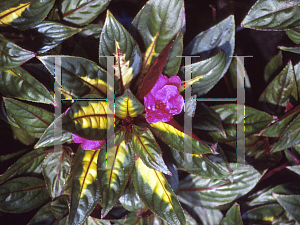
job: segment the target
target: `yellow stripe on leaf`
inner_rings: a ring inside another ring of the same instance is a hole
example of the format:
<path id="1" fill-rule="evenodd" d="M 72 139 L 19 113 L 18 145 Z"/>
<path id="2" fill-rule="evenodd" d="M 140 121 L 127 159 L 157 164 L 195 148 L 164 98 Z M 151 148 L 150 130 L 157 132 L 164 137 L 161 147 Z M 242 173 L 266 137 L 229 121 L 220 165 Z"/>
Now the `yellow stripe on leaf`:
<path id="1" fill-rule="evenodd" d="M 25 9 L 29 7 L 31 3 L 25 3 L 23 4 L 18 5 L 20 6 L 10 8 L 0 13 L 0 25 L 9 25 L 11 22 L 19 17 L 21 17 L 21 15 L 25 10 Z"/>
<path id="2" fill-rule="evenodd" d="M 91 90 L 90 89 L 89 94 L 98 94 L 104 97 L 106 96 L 103 96 L 103 93 L 107 93 L 107 83 L 100 79 L 92 79 L 87 76 L 89 75 L 84 76 L 86 77 L 80 77 L 80 79 L 84 80 L 88 85 Z M 98 91 L 100 90 L 101 92 Z"/>

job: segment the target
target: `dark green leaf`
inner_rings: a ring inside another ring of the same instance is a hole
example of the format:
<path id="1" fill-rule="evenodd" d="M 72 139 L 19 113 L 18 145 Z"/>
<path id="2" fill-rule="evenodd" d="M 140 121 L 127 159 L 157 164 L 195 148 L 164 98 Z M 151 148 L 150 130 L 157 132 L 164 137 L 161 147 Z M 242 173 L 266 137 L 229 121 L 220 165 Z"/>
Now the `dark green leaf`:
<path id="1" fill-rule="evenodd" d="M 59 196 L 55 201 L 51 202 L 50 207 L 52 211 L 56 218 L 57 219 L 59 220 L 66 216 L 69 212 L 68 203 L 69 205 L 69 196 Z"/>
<path id="2" fill-rule="evenodd" d="M 102 12 L 103 12 L 111 0 L 86 0 L 88 1 L 82 0 L 62 0 L 60 3 L 60 12 L 61 10 L 63 20 L 79 25 L 84 25 L 89 23 L 93 20 Z"/>
<path id="3" fill-rule="evenodd" d="M 145 129 L 135 126 L 133 126 L 132 132 L 133 132 L 131 141 L 132 147 L 134 151 L 142 160 L 144 164 L 150 168 L 160 171 L 166 174 L 171 175 L 171 173 L 165 164 L 163 159 L 162 156 L 161 150 L 155 139 L 153 135 L 149 129 Z"/>
<path id="4" fill-rule="evenodd" d="M 244 129 L 240 132 L 245 132 L 245 136 L 248 136 L 261 130 L 267 126 L 273 119 L 270 115 L 266 113 L 250 107 L 240 105 L 232 104 L 226 104 L 222 105 L 213 106 L 212 109 L 219 114 L 226 132 L 227 138 L 224 138 L 220 133 L 215 131 L 211 131 L 210 133 L 216 141 L 224 142 L 229 141 L 235 141 L 237 136 L 237 123 L 240 123 L 244 121 Z M 239 114 L 239 118 L 237 118 L 237 114 Z"/>
<path id="5" fill-rule="evenodd" d="M 125 189 L 122 195 L 119 200 L 120 202 L 126 210 L 133 212 L 138 210 L 142 208 L 145 205 L 139 197 L 133 186 L 134 185 L 130 182 Z"/>
<path id="6" fill-rule="evenodd" d="M 179 190 L 178 194 L 179 200 L 188 205 L 200 206 L 208 208 L 212 208 L 222 206 L 233 201 L 238 197 L 243 195 L 249 192 L 257 183 L 261 176 L 252 166 L 232 163 L 230 168 L 234 169 L 232 175 L 225 179 L 213 179 L 215 180 L 204 178 L 191 174 L 181 181 L 180 182 Z"/>
<path id="7" fill-rule="evenodd" d="M 52 96 L 46 88 L 37 80 L 26 71 L 20 67 L 16 67 L 16 68 L 4 71 L 0 71 L 0 91 L 5 95 L 10 97 L 14 97 L 19 99 L 24 100 L 49 104 L 54 104 L 54 100 Z"/>
<path id="8" fill-rule="evenodd" d="M 186 224 L 185 216 L 181 207 L 173 191 L 162 173 L 158 171 L 149 168 L 144 164 L 140 158 L 136 160 L 134 169 L 132 174 L 134 186 L 139 196 L 146 205 L 157 215 L 171 224 L 177 225 Z"/>
<path id="9" fill-rule="evenodd" d="M 107 220 L 103 220 L 91 217 L 90 215 L 82 225 L 110 225 L 111 223 Z"/>
<path id="10" fill-rule="evenodd" d="M 50 202 L 49 202 L 41 208 L 30 221 L 28 224 L 29 225 L 35 225 L 39 224 L 48 225 L 59 225 L 59 224 L 53 213 L 50 208 Z"/>
<path id="11" fill-rule="evenodd" d="M 300 29 L 298 28 L 293 28 L 295 29 L 290 29 L 286 31 L 286 33 L 288 36 L 294 43 L 299 44 L 300 44 Z"/>
<path id="12" fill-rule="evenodd" d="M 117 97 L 115 100 L 115 115 L 120 118 L 122 119 L 126 119 L 128 117 L 132 117 L 130 118 L 136 117 L 140 114 L 142 114 L 144 110 L 144 107 L 133 94 L 129 89 L 127 89 L 122 96 Z"/>
<path id="13" fill-rule="evenodd" d="M 102 203 L 102 210 L 101 212 L 104 217 L 108 213 L 115 204 L 122 194 L 124 190 L 133 167 L 134 163 L 134 154 L 131 148 L 125 144 L 124 140 L 118 142 L 121 143 L 115 143 L 115 149 L 108 149 L 106 154 L 106 150 L 101 150 L 98 160 L 98 178 L 100 186 L 100 191 Z"/>
<path id="14" fill-rule="evenodd" d="M 72 139 L 72 134 L 69 132 L 62 130 L 60 134 L 60 132 L 58 126 L 55 126 L 61 122 L 61 118 L 65 115 L 63 114 L 62 114 L 57 118 L 55 119 L 45 131 L 37 143 L 36 142 L 35 148 L 53 146 L 57 143 L 62 144 L 65 142 L 71 141 Z"/>
<path id="15" fill-rule="evenodd" d="M 33 173 L 38 173 L 39 175 L 42 171 L 42 164 L 47 154 L 48 153 L 43 150 L 45 150 L 44 148 L 40 148 L 40 149 L 33 150 L 25 155 L 23 156 L 7 169 L 5 173 L 0 177 L 0 184 L 5 182 L 12 178 L 22 175 L 33 175 Z"/>
<path id="16" fill-rule="evenodd" d="M 289 125 L 284 131 L 280 137 L 279 141 L 278 142 L 274 147 L 272 150 L 272 152 L 274 152 L 282 150 L 296 145 L 300 143 L 300 129 L 299 125 L 300 121 L 300 115 L 298 115 Z"/>
<path id="17" fill-rule="evenodd" d="M 116 59 L 115 67 L 115 81 L 121 89 L 121 93 L 129 87 L 132 80 L 137 74 L 139 72 L 142 61 L 142 58 L 140 50 L 136 42 L 122 25 L 114 18 L 112 14 L 108 10 L 105 23 L 100 37 L 99 58 L 100 65 L 106 68 L 107 66 L 107 58 L 102 56 L 110 56 L 114 55 Z"/>
<path id="18" fill-rule="evenodd" d="M 24 153 L 28 151 L 27 149 L 25 149 L 12 153 L 4 155 L 1 155 L 0 158 L 0 163 L 4 162 L 5 161 L 18 156 L 23 154 Z M 0 180 L 2 179 L 0 175 Z"/>
<path id="19" fill-rule="evenodd" d="M 0 8 L 0 25 L 9 25 L 20 30 L 25 30 L 33 27 L 43 21 L 53 6 L 55 1 L 56 0 L 40 0 L 18 1 L 2 0 Z"/>
<path id="20" fill-rule="evenodd" d="M 23 144 L 29 146 L 27 145 L 31 145 L 36 142 L 36 139 L 28 134 L 22 129 L 11 125 L 11 128 L 13 132 L 14 138 L 15 139 L 16 139 L 22 143 Z"/>
<path id="21" fill-rule="evenodd" d="M 282 60 L 282 51 L 278 51 L 280 52 L 272 58 L 268 63 L 264 70 L 264 79 L 267 83 L 269 81 L 270 77 L 274 74 L 277 69 L 281 67 L 283 63 Z"/>
<path id="22" fill-rule="evenodd" d="M 295 77 L 298 89 L 298 98 L 300 98 L 300 62 L 298 63 L 294 66 Z"/>
<path id="23" fill-rule="evenodd" d="M 36 106 L 30 105 L 26 103 L 20 102 L 20 101 L 8 98 L 4 98 L 5 105 L 7 110 L 15 120 L 19 127 L 23 129 L 30 135 L 37 138 L 40 138 L 49 125 L 53 122 L 54 118 L 54 115 L 48 111 Z"/>
<path id="24" fill-rule="evenodd" d="M 106 84 L 107 76 L 106 72 L 95 63 L 89 60 L 80 57 L 64 56 L 58 56 L 61 57 L 61 84 L 63 89 L 62 91 L 66 92 L 65 94 L 69 95 L 73 98 L 81 98 L 83 95 L 91 93 L 100 95 L 105 98 L 107 89 Z M 37 58 L 42 62 L 52 75 L 55 75 L 55 58 L 51 55 L 46 56 L 42 56 Z"/>
<path id="25" fill-rule="evenodd" d="M 64 147 L 61 151 L 57 152 L 54 151 L 49 153 L 48 154 L 43 163 L 43 173 L 48 190 L 50 194 L 50 195 L 53 199 L 60 196 L 63 190 L 67 176 L 68 176 L 71 162 L 70 149 Z"/>
<path id="26" fill-rule="evenodd" d="M 4 38 L 4 36 L 0 34 L 0 70 L 9 70 L 19 66 L 34 57 L 36 57 L 34 53 L 21 48 L 12 42 Z M 1 12 L 0 14 L 0 19 L 1 17 Z"/>
<path id="27" fill-rule="evenodd" d="M 82 29 L 78 34 L 78 36 L 87 37 L 92 37 L 97 39 L 100 38 L 101 33 L 103 28 L 104 27 L 98 24 L 90 24 L 86 26 L 82 28 Z"/>
<path id="28" fill-rule="evenodd" d="M 296 165 L 296 166 L 287 167 L 287 168 L 296 173 L 300 175 L 300 165 Z"/>
<path id="29" fill-rule="evenodd" d="M 300 48 L 296 46 L 297 47 L 290 47 L 278 46 L 278 48 L 284 51 L 295 53 L 300 54 Z"/>
<path id="30" fill-rule="evenodd" d="M 77 151 L 74 163 L 74 166 L 71 171 L 72 175 L 72 179 L 71 200 L 70 206 L 69 225 L 75 225 L 83 223 L 98 203 L 100 199 L 100 195 L 98 183 L 97 178 L 97 163 L 98 157 L 100 150 L 95 151 L 93 150 L 84 150 L 80 148 Z"/>
<path id="31" fill-rule="evenodd" d="M 30 211 L 37 208 L 43 204 L 49 197 L 44 181 L 38 178 L 32 177 L 22 177 L 11 180 L 0 186 L 0 210 L 5 212 L 16 213 L 21 213 Z"/>
<path id="32" fill-rule="evenodd" d="M 245 18 L 242 22 L 242 26 L 249 28 L 257 29 L 262 30 L 284 30 L 300 26 L 300 12 L 299 7 L 297 1 L 272 0 L 258 0 L 255 4 L 250 10 Z"/>
<path id="33" fill-rule="evenodd" d="M 146 74 L 151 65 L 157 57 L 162 51 L 178 33 L 180 31 L 184 32 L 185 26 L 185 21 L 184 0 L 153 0 L 147 2 L 140 12 L 136 16 L 130 28 L 130 32 L 136 40 L 140 35 L 143 40 L 145 49 L 145 53 L 143 62 L 142 67 L 142 74 L 141 79 Z M 171 53 L 170 52 L 169 59 L 173 58 Z M 174 50 L 175 52 L 175 45 Z"/>
<path id="34" fill-rule="evenodd" d="M 246 212 L 242 217 L 244 221 L 253 224 L 270 224 L 280 217 L 283 214 L 284 210 L 279 204 L 267 204 L 269 205 L 265 205 L 259 206 Z"/>
<path id="35" fill-rule="evenodd" d="M 275 78 L 268 86 L 261 95 L 259 99 L 259 100 L 263 105 L 264 109 L 271 114 L 277 114 L 284 110 L 281 109 L 285 107 L 288 100 L 289 102 L 291 98 L 298 100 L 297 86 L 296 83 L 293 68 L 291 61 L 290 61 L 280 74 L 277 76 Z"/>
<path id="36" fill-rule="evenodd" d="M 233 55 L 235 43 L 235 25 L 234 16 L 232 15 L 227 18 L 216 25 L 210 28 L 209 30 L 202 32 L 195 37 L 183 51 L 183 55 L 201 56 L 195 60 L 204 60 L 210 58 L 218 54 L 222 49 L 225 53 L 226 61 L 221 75 L 218 75 L 218 79 L 221 79 L 228 69 L 230 65 L 232 58 L 228 57 Z M 211 86 L 209 90 L 212 88 Z"/>
<path id="37" fill-rule="evenodd" d="M 203 225 L 209 225 L 220 224 L 221 221 L 223 217 L 223 215 L 220 210 L 214 209 L 209 209 L 204 207 L 196 206 L 198 207 L 193 207 L 193 209 L 198 217 L 199 217 L 202 222 Z M 196 224 L 191 224 L 194 225 Z"/>
<path id="38" fill-rule="evenodd" d="M 300 223 L 300 195 L 281 195 L 273 193 L 273 196 L 286 211 L 299 223 Z"/>
<path id="39" fill-rule="evenodd" d="M 227 212 L 225 218 L 221 221 L 220 225 L 229 225 L 233 224 L 238 225 L 243 225 L 242 219 L 241 217 L 240 208 L 239 204 L 235 203 L 234 204 Z"/>

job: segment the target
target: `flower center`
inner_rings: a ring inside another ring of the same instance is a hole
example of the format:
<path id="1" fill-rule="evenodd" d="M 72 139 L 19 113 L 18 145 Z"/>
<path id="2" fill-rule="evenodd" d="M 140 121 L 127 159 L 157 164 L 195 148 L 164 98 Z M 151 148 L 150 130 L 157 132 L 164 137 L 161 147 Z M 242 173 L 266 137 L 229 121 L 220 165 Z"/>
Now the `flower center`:
<path id="1" fill-rule="evenodd" d="M 164 109 L 165 107 L 165 103 L 164 103 L 159 100 L 160 101 L 156 101 L 155 104 L 155 108 L 158 109 Z"/>

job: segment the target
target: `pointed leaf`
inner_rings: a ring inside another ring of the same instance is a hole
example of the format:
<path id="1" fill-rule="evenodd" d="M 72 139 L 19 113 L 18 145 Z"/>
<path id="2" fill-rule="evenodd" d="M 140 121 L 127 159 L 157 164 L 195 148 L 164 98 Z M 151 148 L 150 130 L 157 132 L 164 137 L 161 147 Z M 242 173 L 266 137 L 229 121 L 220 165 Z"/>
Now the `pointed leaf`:
<path id="1" fill-rule="evenodd" d="M 272 152 L 274 152 L 282 150 L 287 148 L 292 147 L 300 143 L 300 129 L 299 125 L 300 121 L 300 115 L 298 115 L 289 125 L 284 131 L 280 137 L 279 141 L 278 142 L 274 147 L 272 150 Z"/>
<path id="2" fill-rule="evenodd" d="M 281 67 L 283 63 L 282 60 L 282 51 L 278 51 L 280 52 L 272 58 L 268 63 L 264 70 L 264 79 L 267 83 L 268 82 L 270 77 L 274 74 L 277 69 Z"/>
<path id="3" fill-rule="evenodd" d="M 52 202 L 49 202 L 41 208 L 34 216 L 29 222 L 28 225 L 44 224 L 47 225 L 49 224 L 58 225 L 58 222 L 50 208 L 50 203 Z"/>
<path id="4" fill-rule="evenodd" d="M 246 212 L 242 217 L 245 222 L 259 224 L 269 223 L 273 222 L 277 219 L 283 214 L 284 210 L 279 204 L 267 204 L 269 205 L 265 205 L 259 206 Z"/>
<path id="5" fill-rule="evenodd" d="M 136 160 L 135 165 L 133 172 L 133 180 L 134 186 L 139 196 L 146 205 L 157 215 L 168 222 L 170 224 L 186 224 L 185 216 L 181 207 L 173 191 L 162 173 L 158 171 L 149 168 L 144 164 L 140 158 Z"/>
<path id="6" fill-rule="evenodd" d="M 117 97 L 115 100 L 115 115 L 122 119 L 126 119 L 128 117 L 132 117 L 130 118 L 136 117 L 144 112 L 144 107 L 137 99 L 129 89 L 127 89 L 122 96 Z"/>
<path id="7" fill-rule="evenodd" d="M 196 154 L 189 154 L 182 152 L 180 152 L 173 148 L 170 148 L 170 149 L 175 160 L 175 165 L 176 163 L 177 167 L 182 169 L 190 173 L 198 175 L 202 177 L 214 179 L 220 179 L 228 177 L 231 173 L 230 171 L 224 169 L 219 167 L 218 165 L 214 163 L 204 154 L 200 155 Z M 188 158 L 191 157 L 190 159 Z"/>
<path id="8" fill-rule="evenodd" d="M 132 23 L 130 28 L 130 32 L 136 40 L 138 36 L 141 36 L 143 40 L 145 48 L 146 49 L 142 66 L 142 79 L 158 55 L 169 43 L 176 35 L 179 31 L 183 31 L 185 28 L 185 17 L 184 4 L 183 0 L 153 0 L 146 3 L 146 4 L 138 14 Z"/>
<path id="9" fill-rule="evenodd" d="M 77 151 L 72 172 L 72 180 L 71 201 L 70 206 L 69 225 L 82 224 L 95 207 L 100 200 L 100 196 L 97 178 L 97 163 L 98 157 L 100 150 L 95 151 L 93 150 L 84 150 L 80 148 Z"/>
<path id="10" fill-rule="evenodd" d="M 68 213 L 69 215 L 69 206 L 68 208 L 69 200 L 69 196 L 61 196 L 56 199 L 56 200 L 51 202 L 50 207 L 51 210 L 57 219 L 59 220 L 66 216 Z"/>
<path id="11" fill-rule="evenodd" d="M 79 57 L 65 56 L 61 56 L 61 84 L 63 89 L 70 95 L 74 98 L 81 98 L 83 95 L 91 93 L 98 94 L 105 98 L 107 89 L 106 85 L 107 75 L 105 71 L 95 63 L 91 61 L 84 58 Z M 52 75 L 55 75 L 55 58 L 51 55 L 46 56 L 42 56 L 37 58 L 42 62 Z"/>
<path id="12" fill-rule="evenodd" d="M 298 98 L 297 87 L 293 70 L 293 67 L 291 61 L 290 61 L 280 74 L 272 81 L 264 91 L 260 97 L 259 100 L 263 105 L 264 109 L 271 114 L 276 114 L 281 113 L 286 106 L 287 101 L 289 101 L 292 97 L 296 100 L 298 100 Z"/>
<path id="13" fill-rule="evenodd" d="M 102 12 L 103 12 L 111 0 L 75 0 L 70 1 L 68 0 L 62 0 L 60 3 L 60 11 L 62 15 L 63 20 L 79 25 L 84 25 L 89 23 L 93 20 Z"/>
<path id="14" fill-rule="evenodd" d="M 286 31 L 286 33 L 291 40 L 296 44 L 300 44 L 300 29 L 298 28 L 293 28 L 295 29 L 290 29 Z"/>
<path id="15" fill-rule="evenodd" d="M 106 101 L 94 100 L 89 100 L 87 101 L 78 101 L 73 104 L 70 109 L 65 116 L 62 117 L 62 125 L 64 130 L 68 131 L 86 139 L 91 140 L 105 140 L 107 131 L 107 109 L 108 105 Z M 94 95 L 90 95 L 86 97 L 91 97 Z M 108 119 L 113 119 L 112 117 Z"/>
<path id="16" fill-rule="evenodd" d="M 111 225 L 111 223 L 107 220 L 103 220 L 91 217 L 90 215 L 87 219 L 82 225 Z"/>
<path id="17" fill-rule="evenodd" d="M 37 0 L 23 1 L 19 1 L 1 0 L 2 4 L 0 7 L 0 25 L 9 25 L 20 30 L 25 30 L 33 27 L 43 21 L 53 6 L 55 1 L 56 0 Z M 26 3 L 19 3 L 24 2 Z"/>
<path id="18" fill-rule="evenodd" d="M 204 208 L 205 207 L 196 206 L 198 207 L 193 207 L 193 209 L 197 215 L 201 220 L 203 224 L 210 224 L 208 225 L 220 224 L 221 221 L 223 217 L 223 215 L 220 210 Z"/>
<path id="19" fill-rule="evenodd" d="M 32 58 L 35 57 L 35 54 L 20 47 L 15 44 L 4 38 L 4 36 L 0 34 L 0 70 L 9 70 L 18 67 Z M 1 12 L 0 14 L 0 20 L 1 18 Z"/>
<path id="20" fill-rule="evenodd" d="M 53 152 L 55 151 L 48 153 L 48 154 L 43 163 L 43 173 L 48 190 L 50 194 L 50 195 L 53 199 L 60 196 L 63 190 L 67 176 L 68 176 L 71 162 L 70 149 L 69 149 L 65 147 L 59 152 Z"/>
<path id="21" fill-rule="evenodd" d="M 209 208 L 213 208 L 222 206 L 233 201 L 240 196 L 242 196 L 247 193 L 255 186 L 262 175 L 252 167 L 248 165 L 244 165 L 240 164 L 232 163 L 230 168 L 234 168 L 232 175 L 225 179 L 210 179 L 204 178 L 191 174 L 184 179 L 180 183 L 178 195 L 180 201 L 186 204 L 191 205 L 204 207 Z"/>
<path id="22" fill-rule="evenodd" d="M 37 208 L 43 204 L 49 197 L 44 181 L 38 178 L 32 177 L 21 177 L 9 181 L 4 184 L 0 185 L 0 210 L 5 212 L 16 213 L 21 213 L 30 211 Z"/>
<path id="23" fill-rule="evenodd" d="M 144 206 L 144 204 L 138 195 L 134 188 L 132 183 L 130 182 L 125 189 L 122 195 L 119 199 L 120 202 L 125 209 L 132 212 L 136 211 L 140 209 Z"/>
<path id="24" fill-rule="evenodd" d="M 108 213 L 115 204 L 122 194 L 124 190 L 128 180 L 130 174 L 134 164 L 134 154 L 131 148 L 125 144 L 123 139 L 120 143 L 116 143 L 115 149 L 108 149 L 107 155 L 104 149 L 100 152 L 98 162 L 98 176 L 100 187 L 100 191 L 102 203 L 102 210 L 101 212 L 104 217 Z"/>
<path id="25" fill-rule="evenodd" d="M 262 30 L 284 30 L 300 26 L 300 12 L 299 7 L 297 3 L 293 1 L 275 0 L 258 0 L 252 7 L 245 18 L 242 22 L 242 26 L 249 28 L 257 29 Z"/>
<path id="26" fill-rule="evenodd" d="M 244 121 L 244 128 L 241 132 L 245 132 L 245 136 L 248 136 L 261 130 L 271 123 L 273 117 L 266 113 L 250 107 L 240 105 L 232 104 L 226 104 L 222 105 L 219 105 L 211 107 L 214 111 L 218 113 L 221 119 L 226 132 L 226 139 L 219 132 L 213 131 L 209 134 L 215 139 L 213 140 L 222 142 L 231 141 L 236 141 L 237 129 L 237 123 L 240 123 Z M 239 118 L 237 118 L 237 113 L 239 114 Z"/>
<path id="27" fill-rule="evenodd" d="M 167 167 L 162 157 L 161 149 L 160 148 L 155 139 L 153 135 L 149 129 L 145 129 L 135 126 L 133 126 L 132 131 L 133 132 L 131 144 L 134 151 L 142 160 L 144 164 L 150 168 L 160 171 L 166 174 L 171 175 L 171 173 Z"/>
<path id="28" fill-rule="evenodd" d="M 103 28 L 103 26 L 98 24 L 88 24 L 87 26 L 83 27 L 81 31 L 78 34 L 78 36 L 87 37 L 92 37 L 98 39 L 99 39 Z"/>
<path id="29" fill-rule="evenodd" d="M 171 125 L 167 123 L 162 122 L 158 122 L 156 123 L 151 123 L 150 126 L 154 129 L 152 130 L 157 131 L 162 140 L 170 146 L 179 151 L 184 152 L 184 140 L 185 134 Z M 202 141 L 197 140 L 187 135 L 186 135 L 189 140 L 189 142 L 192 142 L 192 154 L 196 154 L 211 153 L 213 149 L 208 145 Z"/>
<path id="30" fill-rule="evenodd" d="M 55 143 L 59 143 L 63 144 L 64 142 L 68 142 L 72 140 L 72 134 L 69 132 L 62 130 L 61 133 L 59 132 L 57 124 L 61 123 L 61 119 L 64 115 L 65 114 L 61 114 L 58 118 L 55 119 L 45 131 L 39 140 L 35 145 L 35 148 L 46 147 L 55 145 Z"/>
<path id="31" fill-rule="evenodd" d="M 42 171 L 42 164 L 47 154 L 47 153 L 44 148 L 40 148 L 40 149 L 33 150 L 25 155 L 23 156 L 19 159 L 5 171 L 5 173 L 0 176 L 0 184 L 5 182 L 15 177 L 22 175 L 31 175 L 34 173 L 41 173 Z"/>
<path id="32" fill-rule="evenodd" d="M 236 203 L 227 211 L 226 216 L 221 222 L 220 225 L 229 225 L 233 224 L 238 225 L 243 225 L 242 219 L 241 217 L 240 208 L 239 204 Z"/>
<path id="33" fill-rule="evenodd" d="M 114 55 L 116 59 L 115 70 L 115 74 L 116 82 L 120 85 L 118 85 L 121 90 L 120 92 L 123 93 L 129 87 L 132 80 L 137 74 L 139 72 L 142 60 L 141 53 L 137 44 L 128 32 L 113 16 L 108 10 L 107 13 L 106 19 L 101 35 L 100 39 L 99 56 L 99 61 L 102 66 L 107 68 L 107 58 L 100 56 L 110 56 Z"/>
<path id="34" fill-rule="evenodd" d="M 278 48 L 284 51 L 290 52 L 298 54 L 300 54 L 300 48 L 296 46 L 294 47 L 290 47 L 278 46 Z"/>
<path id="35" fill-rule="evenodd" d="M 300 175 L 300 165 L 295 166 L 287 167 L 288 169 Z"/>
<path id="36" fill-rule="evenodd" d="M 228 57 L 233 55 L 234 51 L 235 41 L 235 25 L 234 16 L 232 15 L 227 18 L 216 25 L 212 27 L 208 30 L 200 33 L 193 39 L 183 51 L 183 55 L 189 56 L 190 55 L 194 56 L 196 55 L 201 57 L 195 60 L 205 60 L 210 58 L 218 54 L 222 49 L 225 53 L 226 59 L 222 74 L 218 76 L 219 81 L 229 68 L 232 58 L 233 57 Z M 211 86 L 209 90 L 212 88 Z"/>
<path id="37" fill-rule="evenodd" d="M 22 129 L 11 125 L 11 128 L 13 132 L 14 138 L 15 139 L 16 139 L 22 143 L 23 144 L 29 146 L 27 145 L 31 145 L 36 142 L 36 139 L 28 134 Z"/>
<path id="38" fill-rule="evenodd" d="M 38 107 L 21 102 L 20 101 L 8 98 L 4 98 L 4 100 L 8 113 L 10 113 L 15 120 L 19 127 L 23 129 L 30 135 L 37 138 L 40 138 L 49 125 L 53 122 L 54 118 L 54 115 L 48 111 L 45 110 L 39 107 Z"/>
<path id="39" fill-rule="evenodd" d="M 4 71 L 0 71 L 0 91 L 5 95 L 23 100 L 38 102 L 49 104 L 54 104 L 54 100 L 52 96 L 46 88 L 37 80 L 26 71 L 20 67 L 16 67 L 16 68 L 9 70 Z"/>

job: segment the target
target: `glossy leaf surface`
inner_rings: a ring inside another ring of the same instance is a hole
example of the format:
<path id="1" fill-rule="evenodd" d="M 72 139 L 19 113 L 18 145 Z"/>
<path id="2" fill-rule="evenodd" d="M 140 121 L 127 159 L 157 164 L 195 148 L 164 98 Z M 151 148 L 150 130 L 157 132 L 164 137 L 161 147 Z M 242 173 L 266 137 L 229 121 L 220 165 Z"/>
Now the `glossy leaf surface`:
<path id="1" fill-rule="evenodd" d="M 35 57 L 35 53 L 26 50 L 18 46 L 4 37 L 4 36 L 0 34 L 0 70 L 9 70 L 18 67 L 32 58 Z"/>
<path id="2" fill-rule="evenodd" d="M 70 206 L 69 225 L 82 224 L 89 215 L 95 207 L 99 200 L 100 200 L 100 196 L 97 178 L 97 163 L 98 157 L 100 150 L 95 151 L 93 150 L 84 150 L 80 148 L 77 151 L 72 171 L 72 180 L 71 201 Z"/>
<path id="3" fill-rule="evenodd" d="M 278 51 L 280 52 L 272 58 L 267 65 L 264 70 L 264 79 L 267 83 L 268 82 L 270 77 L 274 74 L 277 69 L 281 67 L 283 63 L 282 60 L 282 51 Z"/>
<path id="4" fill-rule="evenodd" d="M 8 98 L 4 98 L 4 100 L 8 113 L 10 113 L 15 120 L 17 124 L 29 134 L 34 137 L 39 138 L 41 137 L 43 133 L 49 125 L 53 122 L 54 118 L 54 114 L 39 107 L 27 104 L 20 101 Z"/>
<path id="5" fill-rule="evenodd" d="M 293 29 L 287 30 L 286 33 L 288 36 L 294 43 L 299 44 L 300 44 L 300 30 L 299 28 L 295 28 Z"/>
<path id="6" fill-rule="evenodd" d="M 140 158 L 136 160 L 134 169 L 132 174 L 134 186 L 139 196 L 142 200 L 154 213 L 168 222 L 168 223 L 177 225 L 178 224 L 186 224 L 185 216 L 181 207 L 173 191 L 162 173 L 158 171 L 149 168 L 144 164 Z"/>
<path id="7" fill-rule="evenodd" d="M 243 225 L 242 219 L 241 217 L 240 208 L 239 204 L 235 203 L 227 212 L 225 218 L 221 221 L 220 225 L 229 225 L 233 224 L 238 225 Z"/>
<path id="8" fill-rule="evenodd" d="M 32 177 L 22 177 L 11 180 L 0 186 L 0 210 L 5 212 L 16 213 L 21 213 L 30 211 L 37 208 L 43 204 L 49 197 L 44 181 L 38 178 Z"/>
<path id="9" fill-rule="evenodd" d="M 279 195 L 274 193 L 273 196 L 288 213 L 291 214 L 294 219 L 299 223 L 300 223 L 300 195 Z"/>
<path id="10" fill-rule="evenodd" d="M 125 209 L 132 212 L 136 211 L 140 209 L 144 206 L 144 204 L 138 195 L 133 186 L 133 183 L 129 182 L 122 195 L 119 199 L 120 202 Z"/>
<path id="11" fill-rule="evenodd" d="M 16 67 L 16 68 L 4 71 L 0 71 L 0 91 L 7 96 L 29 101 L 38 102 L 49 104 L 54 104 L 54 100 L 52 96 L 46 88 L 37 80 L 26 71 L 20 67 Z"/>

